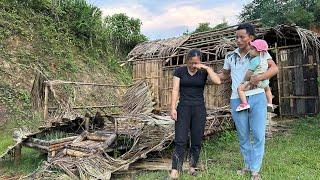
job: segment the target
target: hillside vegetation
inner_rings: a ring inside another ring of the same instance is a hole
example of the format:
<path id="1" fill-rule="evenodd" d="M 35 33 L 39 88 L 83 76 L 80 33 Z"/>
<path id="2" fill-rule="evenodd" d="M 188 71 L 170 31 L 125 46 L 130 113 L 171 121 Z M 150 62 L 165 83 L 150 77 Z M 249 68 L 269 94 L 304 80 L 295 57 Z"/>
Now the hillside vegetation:
<path id="1" fill-rule="evenodd" d="M 89 4 L 84 0 L 0 0 L 0 7 L 0 103 L 0 119 L 1 133 L 10 132 L 12 128 L 24 125 L 35 128 L 34 123 L 42 120 L 41 116 L 31 111 L 30 98 L 30 93 L 35 75 L 37 71 L 41 71 L 50 79 L 106 83 L 128 84 L 131 80 L 131 74 L 128 67 L 120 67 L 120 61 L 124 61 L 128 52 L 138 43 L 146 40 L 145 36 L 141 34 L 140 29 L 141 23 L 139 19 L 134 19 L 129 17 L 124 14 L 116 14 L 112 16 L 103 17 L 100 9 Z"/>

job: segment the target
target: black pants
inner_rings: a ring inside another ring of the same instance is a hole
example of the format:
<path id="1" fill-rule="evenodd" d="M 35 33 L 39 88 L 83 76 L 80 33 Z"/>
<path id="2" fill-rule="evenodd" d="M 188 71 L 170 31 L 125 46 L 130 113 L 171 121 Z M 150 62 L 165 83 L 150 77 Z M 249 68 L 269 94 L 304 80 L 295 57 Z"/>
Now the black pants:
<path id="1" fill-rule="evenodd" d="M 191 144 L 189 156 L 190 156 L 189 162 L 191 167 L 196 167 L 199 157 L 201 146 L 201 142 L 204 132 L 205 125 L 206 119 L 206 111 L 204 103 L 203 105 L 189 106 L 179 105 L 177 109 L 177 120 L 175 123 L 175 140 L 174 138 L 175 145 L 175 149 L 173 153 L 172 162 L 172 169 L 175 169 L 179 171 L 182 171 L 183 162 L 185 157 L 186 146 L 188 141 L 188 136 L 189 130 L 191 137 Z"/>

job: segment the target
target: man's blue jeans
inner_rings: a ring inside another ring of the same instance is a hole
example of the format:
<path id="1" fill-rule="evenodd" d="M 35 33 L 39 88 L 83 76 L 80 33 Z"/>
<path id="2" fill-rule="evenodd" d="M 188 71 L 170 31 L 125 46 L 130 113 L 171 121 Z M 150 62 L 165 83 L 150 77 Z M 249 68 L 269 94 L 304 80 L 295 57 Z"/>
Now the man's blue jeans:
<path id="1" fill-rule="evenodd" d="M 245 167 L 252 171 L 259 172 L 261 167 L 264 153 L 265 137 L 266 122 L 267 116 L 267 102 L 265 93 L 260 93 L 249 97 L 248 95 L 247 100 L 251 107 L 247 110 L 236 112 L 236 108 L 240 103 L 240 99 L 231 99 L 231 109 L 232 117 L 235 123 L 240 143 L 240 150 L 242 154 L 244 159 Z"/>

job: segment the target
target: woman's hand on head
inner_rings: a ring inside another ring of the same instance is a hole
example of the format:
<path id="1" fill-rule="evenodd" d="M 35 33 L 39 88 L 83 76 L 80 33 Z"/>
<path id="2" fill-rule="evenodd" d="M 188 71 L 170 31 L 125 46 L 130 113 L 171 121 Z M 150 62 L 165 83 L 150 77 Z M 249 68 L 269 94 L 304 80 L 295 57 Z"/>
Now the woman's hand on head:
<path id="1" fill-rule="evenodd" d="M 172 109 L 171 112 L 171 119 L 177 121 L 177 110 L 176 109 Z"/>
<path id="2" fill-rule="evenodd" d="M 207 66 L 203 64 L 199 63 L 200 64 L 195 64 L 194 67 L 200 70 L 200 69 L 204 69 L 207 70 L 208 66 Z"/>

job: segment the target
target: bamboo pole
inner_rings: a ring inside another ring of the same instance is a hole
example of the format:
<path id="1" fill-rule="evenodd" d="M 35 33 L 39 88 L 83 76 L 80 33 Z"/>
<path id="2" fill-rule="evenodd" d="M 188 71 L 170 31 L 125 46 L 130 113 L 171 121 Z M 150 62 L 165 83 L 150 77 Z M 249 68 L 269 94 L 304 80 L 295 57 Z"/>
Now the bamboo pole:
<path id="1" fill-rule="evenodd" d="M 45 91 L 44 106 L 44 120 L 46 121 L 48 117 L 48 98 L 49 88 L 47 83 L 45 81 Z"/>
<path id="2" fill-rule="evenodd" d="M 281 97 L 281 99 L 317 99 L 320 97 L 316 96 L 293 96 L 291 95 L 287 97 Z"/>
<path id="3" fill-rule="evenodd" d="M 277 74 L 278 93 L 278 97 L 279 109 L 280 118 L 282 119 L 282 110 L 281 105 L 282 107 L 281 100 L 281 92 L 280 83 L 279 81 L 282 74 L 282 71 L 278 71 L 280 72 Z M 279 59 L 279 54 L 278 50 L 279 51 L 277 47 L 277 43 L 276 41 L 275 46 L 276 62 L 280 70 L 281 66 Z"/>
<path id="4" fill-rule="evenodd" d="M 47 151 L 48 152 L 49 151 L 49 147 L 36 144 L 32 143 L 24 143 L 22 144 L 28 147 L 35 148 L 36 148 Z"/>
<path id="5" fill-rule="evenodd" d="M 20 165 L 21 159 L 21 151 L 22 147 L 21 143 L 20 143 L 16 145 L 14 149 L 14 164 L 16 165 Z"/>
<path id="6" fill-rule="evenodd" d="M 288 69 L 297 68 L 306 67 L 313 66 L 317 66 L 317 63 L 312 63 L 314 64 L 307 64 L 299 65 L 287 66 L 283 66 L 278 69 Z"/>
<path id="7" fill-rule="evenodd" d="M 89 119 L 90 121 L 89 117 L 86 116 L 84 117 L 85 121 L 85 130 L 88 131 L 89 129 Z"/>
<path id="8" fill-rule="evenodd" d="M 75 157 L 86 157 L 91 155 L 88 153 L 83 152 L 70 149 L 66 149 L 63 151 L 65 155 L 67 155 Z"/>
<path id="9" fill-rule="evenodd" d="M 51 145 L 63 143 L 68 141 L 72 141 L 78 137 L 79 136 L 70 136 L 72 137 L 68 137 L 60 139 L 50 141 L 49 144 Z"/>
<path id="10" fill-rule="evenodd" d="M 64 84 L 80 85 L 84 85 L 99 86 L 117 87 L 129 87 L 133 85 L 122 85 L 106 84 L 92 83 L 84 82 L 80 82 L 64 81 L 58 80 L 54 80 L 52 81 L 45 81 L 45 83 L 50 83 L 51 85 Z"/>
<path id="11" fill-rule="evenodd" d="M 208 54 L 215 55 L 217 54 L 213 53 L 203 50 L 200 49 L 200 53 L 201 52 L 205 54 Z M 183 47 L 181 46 L 176 48 L 181 49 L 189 50 L 193 48 L 186 47 Z"/>
<path id="12" fill-rule="evenodd" d="M 299 45 L 293 45 L 283 46 L 279 47 L 275 45 L 275 47 L 274 48 L 270 48 L 268 49 L 269 51 L 272 50 L 274 50 L 287 49 L 292 48 L 301 47 L 301 44 L 297 44 Z M 277 44 L 276 42 L 275 44 Z"/>
<path id="13" fill-rule="evenodd" d="M 72 109 L 89 109 L 93 108 L 91 109 L 100 108 L 104 108 L 119 107 L 123 107 L 123 105 L 104 105 L 100 106 L 82 106 L 72 107 Z M 48 107 L 48 109 L 52 110 L 57 109 L 59 108 L 57 107 Z"/>
<path id="14" fill-rule="evenodd" d="M 86 138 L 89 140 L 98 141 L 104 141 L 108 140 L 109 137 L 95 134 L 93 133 L 89 133 Z"/>
<path id="15" fill-rule="evenodd" d="M 319 50 L 316 46 L 315 50 L 316 52 L 315 56 L 316 55 L 317 71 L 317 78 L 319 78 L 320 73 L 320 69 L 319 54 Z M 318 98 L 316 102 L 316 112 L 319 112 L 320 108 L 319 110 L 320 106 L 319 108 L 320 98 L 320 87 L 318 86 L 317 85 L 318 91 Z"/>

